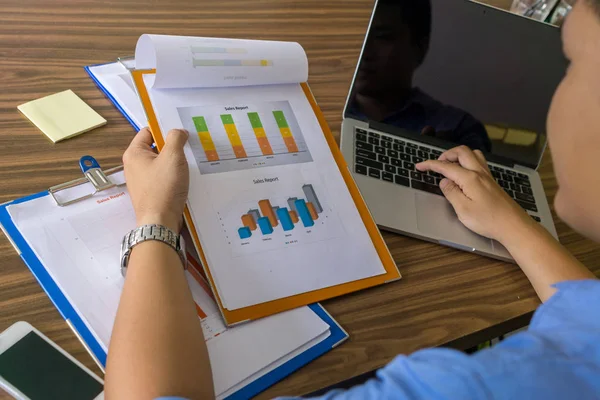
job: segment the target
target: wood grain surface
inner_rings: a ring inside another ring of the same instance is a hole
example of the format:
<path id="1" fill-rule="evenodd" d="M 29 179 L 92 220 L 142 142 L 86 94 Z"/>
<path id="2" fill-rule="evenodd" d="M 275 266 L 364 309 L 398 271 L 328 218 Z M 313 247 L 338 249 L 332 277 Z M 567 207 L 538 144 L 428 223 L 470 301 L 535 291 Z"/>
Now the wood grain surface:
<path id="1" fill-rule="evenodd" d="M 89 1 L 81 0 L 3 0 L 0 4 L 0 202 L 5 202 L 81 176 L 76 162 L 81 155 L 92 154 L 104 168 L 116 166 L 134 133 L 132 128 L 86 74 L 82 66 L 110 61 L 133 53 L 137 38 L 144 33 L 152 33 L 298 41 L 306 50 L 310 64 L 310 85 L 333 131 L 339 136 L 342 110 L 372 9 L 372 0 L 282 0 L 158 1 L 124 0 Z M 259 397 L 266 398 L 286 394 L 303 394 L 382 366 L 399 353 L 407 354 L 423 347 L 447 345 L 462 349 L 526 324 L 539 302 L 529 283 L 517 266 L 386 232 L 385 238 L 404 276 L 401 281 L 326 302 L 325 307 L 350 334 L 350 340 L 265 392 Z M 0 234 L 0 332 L 18 320 L 27 320 L 94 371 L 98 369 L 4 236 Z M 109 121 L 106 126 L 54 145 L 17 111 L 18 104 L 70 88 Z M 555 218 L 561 242 L 583 262 L 598 274 L 600 270 L 600 249 Z M 550 159 L 547 153 L 540 171 L 551 203 L 557 188 Z M 511 1 L 495 0 L 495 4 L 505 6 Z"/>

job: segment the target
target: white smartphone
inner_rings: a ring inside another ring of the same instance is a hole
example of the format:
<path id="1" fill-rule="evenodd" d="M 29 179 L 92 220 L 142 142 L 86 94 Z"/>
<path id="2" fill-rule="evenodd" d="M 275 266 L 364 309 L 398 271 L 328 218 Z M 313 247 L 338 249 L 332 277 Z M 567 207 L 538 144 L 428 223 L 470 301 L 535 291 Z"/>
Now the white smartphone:
<path id="1" fill-rule="evenodd" d="M 28 400 L 47 399 L 84 399 L 94 400 L 103 399 L 103 381 L 91 371 L 28 323 L 22 321 L 14 324 L 0 334 L 0 386 L 11 395 L 18 399 Z"/>

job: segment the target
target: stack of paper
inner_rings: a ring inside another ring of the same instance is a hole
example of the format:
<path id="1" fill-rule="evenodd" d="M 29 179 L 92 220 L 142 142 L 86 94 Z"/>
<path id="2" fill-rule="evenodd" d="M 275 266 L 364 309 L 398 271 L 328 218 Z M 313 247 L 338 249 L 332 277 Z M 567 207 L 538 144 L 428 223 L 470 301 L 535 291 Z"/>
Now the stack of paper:
<path id="1" fill-rule="evenodd" d="M 122 236 L 137 225 L 128 192 L 124 186 L 104 191 L 89 199 L 59 208 L 53 198 L 47 195 L 9 205 L 7 209 L 11 222 L 0 216 L 0 221 L 5 227 L 12 222 L 36 257 L 62 292 L 94 337 L 101 350 L 95 354 L 103 365 L 124 281 L 119 268 L 119 250 Z M 325 340 L 332 334 L 330 324 L 318 315 L 324 311 L 318 306 L 303 307 L 257 321 L 228 328 L 224 323 L 208 285 L 199 272 L 195 254 L 189 254 L 190 264 L 186 274 L 203 328 L 211 362 L 217 399 L 235 395 L 245 397 L 265 388 L 298 367 L 294 365 L 282 372 L 281 367 Z M 90 189 L 87 184 L 58 193 L 64 198 L 74 198 Z M 111 176 L 112 181 L 122 182 L 124 178 L 122 172 Z M 261 387 L 252 387 L 251 383 L 263 378 L 267 380 Z M 277 369 L 278 375 L 268 376 Z"/>
<path id="2" fill-rule="evenodd" d="M 135 60 L 120 62 L 85 67 L 86 70 L 98 86 L 109 98 L 133 126 L 137 131 L 148 125 L 144 111 L 140 100 L 137 95 L 129 69 L 135 69 Z"/>
<path id="3" fill-rule="evenodd" d="M 399 279 L 400 273 L 362 197 L 307 85 L 308 65 L 306 54 L 298 43 L 156 35 L 142 35 L 138 41 L 135 57 L 136 68 L 132 73 L 136 89 L 142 101 L 157 148 L 161 148 L 170 129 L 187 129 L 190 135 L 184 150 L 189 167 L 190 184 L 186 216 L 186 222 L 204 258 L 203 264 L 227 324 L 256 319 L 294 308 Z"/>
<path id="4" fill-rule="evenodd" d="M 189 217 L 187 221 L 206 257 L 204 265 L 228 324 L 258 318 L 284 310 L 397 279 L 400 275 L 351 178 L 345 178 L 343 160 L 331 156 L 337 150 L 328 145 L 326 128 L 315 114 L 318 108 L 304 86 L 308 71 L 306 57 L 301 47 L 293 43 L 145 35 L 140 38 L 136 52 L 137 59 L 126 66 L 119 62 L 85 68 L 91 77 L 135 126 L 150 125 L 159 149 L 165 134 L 172 128 L 186 128 L 191 134 L 185 150 L 190 169 Z M 142 71 L 156 67 L 157 74 Z M 138 95 L 145 99 L 142 107 Z"/>

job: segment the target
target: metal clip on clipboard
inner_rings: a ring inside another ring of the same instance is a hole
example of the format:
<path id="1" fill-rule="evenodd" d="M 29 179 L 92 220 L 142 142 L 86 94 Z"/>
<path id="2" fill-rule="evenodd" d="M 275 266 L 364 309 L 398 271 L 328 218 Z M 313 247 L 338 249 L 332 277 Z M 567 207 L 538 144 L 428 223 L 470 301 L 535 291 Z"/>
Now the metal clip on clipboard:
<path id="1" fill-rule="evenodd" d="M 87 155 L 80 158 L 79 164 L 84 176 L 84 177 L 51 187 L 48 190 L 58 206 L 66 206 L 92 197 L 97 193 L 111 188 L 125 185 L 125 182 L 121 183 L 114 183 L 108 176 L 123 170 L 123 166 L 116 167 L 103 171 L 98 162 L 92 157 Z M 61 201 L 55 194 L 61 191 L 84 184 L 89 182 L 93 185 L 94 191 L 67 201 Z"/>

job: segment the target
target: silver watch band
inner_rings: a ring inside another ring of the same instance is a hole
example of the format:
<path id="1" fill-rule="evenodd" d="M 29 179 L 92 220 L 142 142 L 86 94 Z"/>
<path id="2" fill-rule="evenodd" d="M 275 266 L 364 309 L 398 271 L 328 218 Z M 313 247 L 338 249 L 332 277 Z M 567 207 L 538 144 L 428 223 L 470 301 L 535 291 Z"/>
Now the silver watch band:
<path id="1" fill-rule="evenodd" d="M 185 244 L 183 239 L 181 236 L 170 229 L 164 226 L 156 224 L 147 224 L 139 227 L 131 231 L 124 236 L 121 247 L 121 273 L 125 278 L 130 254 L 133 248 L 140 243 L 150 240 L 155 240 L 163 242 L 173 248 L 181 258 L 184 268 L 186 267 Z"/>

